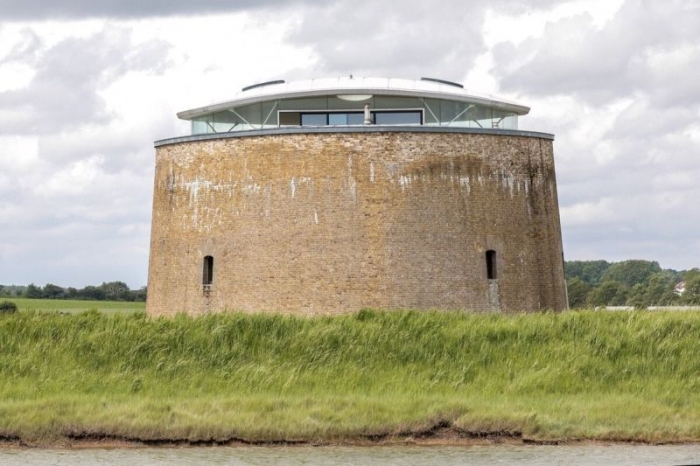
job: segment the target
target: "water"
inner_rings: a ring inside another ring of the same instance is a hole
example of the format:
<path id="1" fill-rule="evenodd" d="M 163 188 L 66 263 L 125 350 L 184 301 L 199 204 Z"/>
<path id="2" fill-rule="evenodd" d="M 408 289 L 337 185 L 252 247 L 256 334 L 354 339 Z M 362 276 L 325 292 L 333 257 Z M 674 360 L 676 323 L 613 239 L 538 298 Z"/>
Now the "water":
<path id="1" fill-rule="evenodd" d="M 370 464 L 393 465 L 424 465 L 428 464 L 451 465 L 651 465 L 687 465 L 700 464 L 700 445 L 662 446 L 600 445 L 566 446 L 523 446 L 494 445 L 490 446 L 437 447 L 415 446 L 386 447 L 252 447 L 78 449 L 28 449 L 10 448 L 0 449 L 0 465 L 40 466 L 127 465 L 223 465 L 230 466 L 269 465 L 363 465 Z"/>

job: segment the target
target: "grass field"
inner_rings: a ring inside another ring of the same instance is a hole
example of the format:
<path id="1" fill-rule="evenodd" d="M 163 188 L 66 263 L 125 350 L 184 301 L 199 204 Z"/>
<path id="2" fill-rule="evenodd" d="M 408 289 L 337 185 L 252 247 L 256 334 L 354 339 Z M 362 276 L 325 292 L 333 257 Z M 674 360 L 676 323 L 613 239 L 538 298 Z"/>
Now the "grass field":
<path id="1" fill-rule="evenodd" d="M 125 312 L 129 313 L 145 311 L 145 302 L 102 301 L 76 300 L 29 299 L 27 298 L 8 298 L 0 297 L 0 302 L 5 301 L 15 302 L 20 310 L 41 311 L 57 311 L 67 313 L 74 313 L 94 309 L 103 312 Z"/>
<path id="2" fill-rule="evenodd" d="M 560 314 L 485 315 L 450 312 L 378 312 L 366 310 L 354 315 L 308 318 L 277 315 L 228 314 L 153 320 L 142 313 L 110 315 L 91 311 L 70 315 L 26 311 L 0 317 L 0 436 L 45 444 L 84 434 L 135 439 L 220 439 L 336 441 L 425 430 L 441 421 L 463 431 L 486 434 L 513 433 L 532 439 L 592 439 L 659 442 L 700 440 L 700 314 L 689 312 L 568 312 Z"/>

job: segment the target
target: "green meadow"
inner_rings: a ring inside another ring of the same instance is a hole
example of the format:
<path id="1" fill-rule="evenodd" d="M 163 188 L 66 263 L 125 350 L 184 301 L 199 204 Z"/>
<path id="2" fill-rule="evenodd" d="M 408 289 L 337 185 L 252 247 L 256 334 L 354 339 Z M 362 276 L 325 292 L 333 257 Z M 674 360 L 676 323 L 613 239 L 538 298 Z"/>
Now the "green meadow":
<path id="1" fill-rule="evenodd" d="M 700 441 L 700 312 L 575 312 L 508 315 L 402 311 L 384 312 L 365 310 L 351 315 L 306 318 L 273 314 L 250 315 L 238 313 L 164 319 L 150 319 L 142 313 L 103 313 L 94 311 L 72 314 L 26 311 L 0 316 L 0 437 L 49 444 L 83 436 L 147 440 L 219 440 L 341 442 L 393 436 L 405 438 L 440 424 L 466 435 L 511 435 L 536 440 L 598 440 L 664 442 Z"/>
<path id="2" fill-rule="evenodd" d="M 79 300 L 47 299 L 11 298 L 0 297 L 0 302 L 9 301 L 16 303 L 20 310 L 40 311 L 72 313 L 81 312 L 88 310 L 98 310 L 102 312 L 144 312 L 146 302 L 107 301 Z"/>

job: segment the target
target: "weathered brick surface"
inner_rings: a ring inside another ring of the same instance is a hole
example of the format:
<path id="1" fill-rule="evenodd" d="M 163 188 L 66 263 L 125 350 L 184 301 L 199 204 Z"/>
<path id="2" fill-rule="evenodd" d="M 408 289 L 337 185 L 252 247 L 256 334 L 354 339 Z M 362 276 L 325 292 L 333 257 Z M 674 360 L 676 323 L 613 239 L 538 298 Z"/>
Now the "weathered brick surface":
<path id="1" fill-rule="evenodd" d="M 364 307 L 519 311 L 545 309 L 560 310 L 566 308 L 561 236 L 551 140 L 513 135 L 380 132 L 370 133 L 301 134 L 255 136 L 169 144 L 157 149 L 147 310 L 150 315 L 170 315 L 182 311 L 194 314 L 227 310 L 294 312 L 308 314 L 356 311 Z M 202 291 L 203 257 L 214 256 L 214 277 L 210 292 Z M 486 280 L 485 250 L 497 250 L 497 281 Z"/>

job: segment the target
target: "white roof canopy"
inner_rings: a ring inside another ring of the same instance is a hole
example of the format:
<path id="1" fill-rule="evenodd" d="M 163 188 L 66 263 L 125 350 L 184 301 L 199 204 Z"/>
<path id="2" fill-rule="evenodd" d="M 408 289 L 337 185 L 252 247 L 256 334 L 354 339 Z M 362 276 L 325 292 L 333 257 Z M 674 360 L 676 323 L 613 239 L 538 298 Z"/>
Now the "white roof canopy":
<path id="1" fill-rule="evenodd" d="M 188 120 L 232 108 L 255 103 L 274 100 L 334 95 L 341 96 L 364 95 L 405 96 L 412 97 L 442 99 L 472 103 L 521 115 L 527 114 L 531 108 L 491 96 L 478 96 L 467 92 L 460 85 L 434 80 L 414 80 L 391 78 L 350 77 L 327 78 L 288 82 L 290 83 L 275 81 L 269 84 L 255 85 L 237 93 L 234 99 L 224 102 L 184 111 L 177 114 L 180 119 Z"/>

